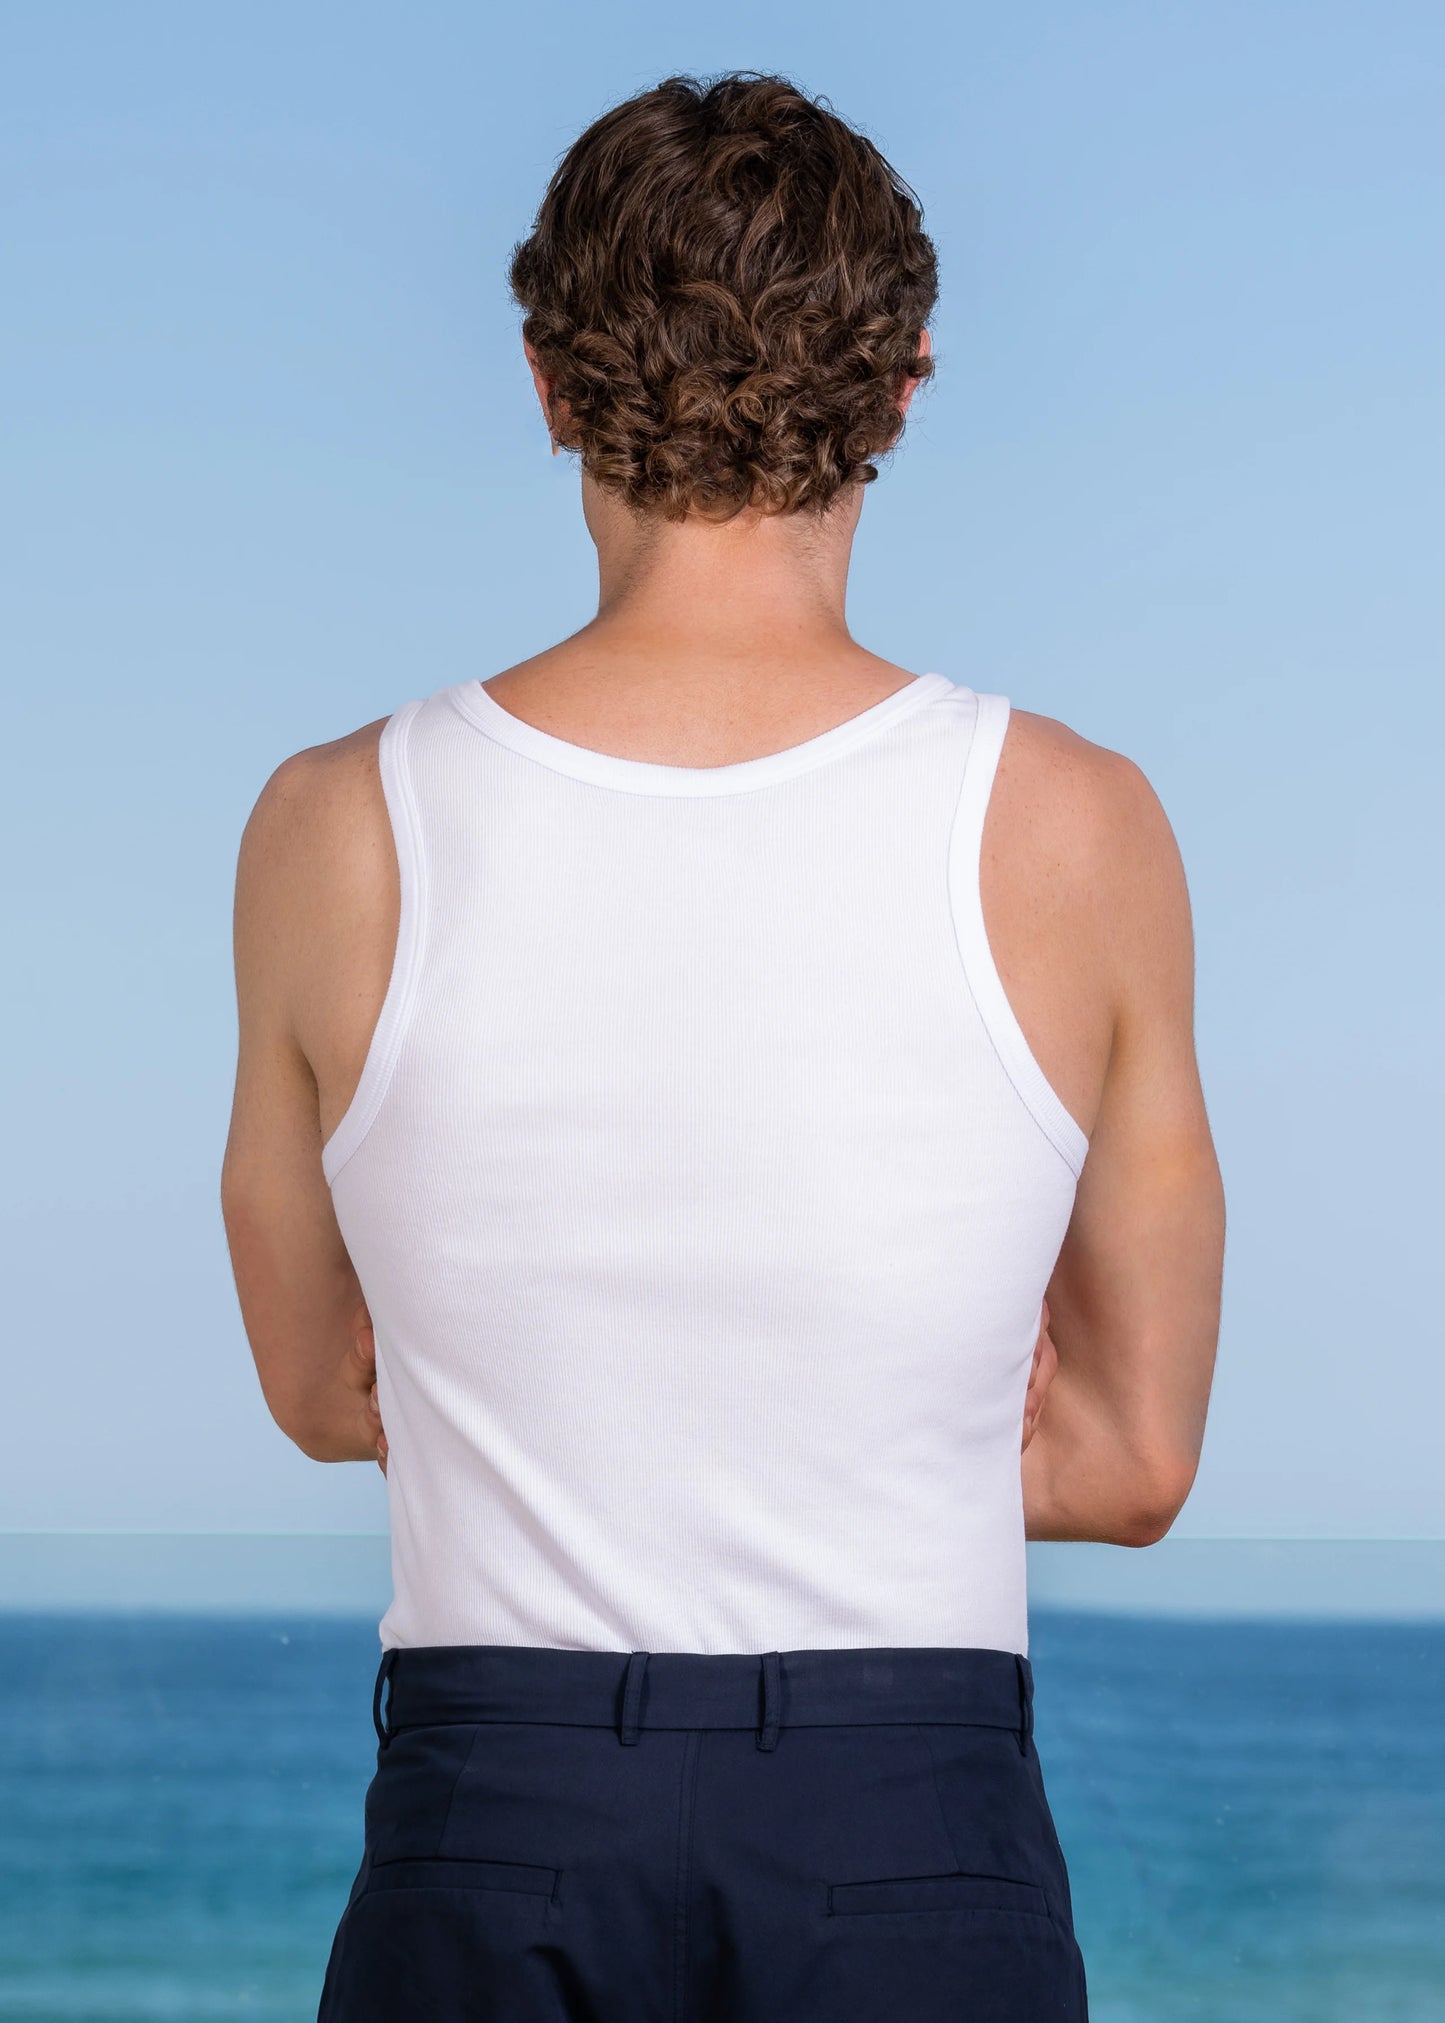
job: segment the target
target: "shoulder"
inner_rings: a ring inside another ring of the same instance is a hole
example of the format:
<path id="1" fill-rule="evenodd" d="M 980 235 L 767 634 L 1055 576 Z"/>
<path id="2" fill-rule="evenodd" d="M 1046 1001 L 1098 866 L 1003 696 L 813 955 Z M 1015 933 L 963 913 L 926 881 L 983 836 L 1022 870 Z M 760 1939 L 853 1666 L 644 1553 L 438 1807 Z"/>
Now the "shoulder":
<path id="1" fill-rule="evenodd" d="M 380 793 L 379 749 L 381 733 L 389 719 L 384 717 L 339 738 L 301 750 L 282 761 L 267 779 L 254 805 L 243 835 L 242 855 L 261 856 L 302 847 L 315 849 L 342 842 L 358 822 L 364 823 L 373 812 Z"/>
<path id="2" fill-rule="evenodd" d="M 242 834 L 237 864 L 236 915 L 238 947 L 269 963 L 276 956 L 306 962 L 394 903 L 395 860 L 379 767 L 380 736 L 389 718 L 382 718 L 334 740 L 298 751 L 280 763 L 263 785 Z"/>
<path id="3" fill-rule="evenodd" d="M 1133 995 L 1142 972 L 1162 966 L 1180 975 L 1193 961 L 1188 892 L 1177 842 L 1157 792 L 1141 767 L 1126 755 L 1092 742 L 1061 722 L 1023 710 L 1011 710 L 995 786 L 985 847 L 1017 894 L 1031 893 L 1034 911 L 1069 920 L 1071 948 L 1089 956 L 1114 1001 Z"/>
<path id="4" fill-rule="evenodd" d="M 1170 873 L 1179 863 L 1174 833 L 1157 793 L 1141 767 L 1128 756 L 1090 741 L 1056 719 L 1012 708 L 999 764 L 995 794 L 1004 821 L 1023 830 L 1030 853 L 1053 861 L 1061 875 L 1104 889 Z"/>
<path id="5" fill-rule="evenodd" d="M 1123 754 L 1092 742 L 1056 719 L 1015 708 L 1011 710 L 998 771 L 999 792 L 1021 808 L 1058 843 L 1075 852 L 1127 855 L 1173 837 L 1156 791 L 1138 764 Z"/>
<path id="6" fill-rule="evenodd" d="M 301 750 L 282 761 L 265 782 L 248 818 L 239 847 L 238 882 L 242 892 L 258 891 L 296 906 L 315 882 L 352 881 L 375 873 L 374 859 L 384 854 L 389 830 L 379 764 L 380 736 L 390 718 L 383 717 L 336 739 Z"/>

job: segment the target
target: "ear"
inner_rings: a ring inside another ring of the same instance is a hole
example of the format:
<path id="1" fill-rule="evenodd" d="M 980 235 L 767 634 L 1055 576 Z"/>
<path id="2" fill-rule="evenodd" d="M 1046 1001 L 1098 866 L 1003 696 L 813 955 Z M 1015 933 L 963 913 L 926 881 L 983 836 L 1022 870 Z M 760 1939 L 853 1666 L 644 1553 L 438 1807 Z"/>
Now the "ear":
<path id="1" fill-rule="evenodd" d="M 910 377 L 905 380 L 897 405 L 901 416 L 906 414 L 918 386 L 921 382 L 919 378 Z M 920 354 L 925 357 L 930 357 L 932 353 L 931 334 L 926 327 L 921 331 L 918 349 Z"/>
<path id="2" fill-rule="evenodd" d="M 553 455 L 557 454 L 559 446 L 556 435 L 552 411 L 553 406 L 551 382 L 544 375 L 536 354 L 530 343 L 524 338 L 524 351 L 551 440 Z"/>

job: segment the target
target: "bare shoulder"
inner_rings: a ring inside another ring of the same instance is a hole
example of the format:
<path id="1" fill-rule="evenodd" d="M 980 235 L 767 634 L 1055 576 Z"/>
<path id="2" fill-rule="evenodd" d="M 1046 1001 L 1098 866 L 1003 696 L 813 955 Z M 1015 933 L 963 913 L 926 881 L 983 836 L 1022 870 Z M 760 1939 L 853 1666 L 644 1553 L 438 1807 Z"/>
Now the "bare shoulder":
<path id="1" fill-rule="evenodd" d="M 381 718 L 337 739 L 298 751 L 278 765 L 262 787 L 242 837 L 242 858 L 261 864 L 276 862 L 301 870 L 297 852 L 310 857 L 344 849 L 382 806 L 378 753 L 381 732 L 388 718 Z"/>
<path id="2" fill-rule="evenodd" d="M 1156 792 L 1139 765 L 1125 755 L 1092 742 L 1058 720 L 1014 708 L 1000 761 L 997 792 L 1010 804 L 1027 813 L 1031 822 L 1072 859 L 1107 857 L 1122 866 L 1128 859 L 1175 847 L 1172 831 Z"/>
<path id="3" fill-rule="evenodd" d="M 1122 1032 L 1165 1024 L 1187 1032 L 1192 998 L 1192 944 L 1187 889 L 1173 833 L 1157 795 L 1139 765 L 1047 716 L 1012 710 L 986 818 L 980 874 L 987 933 L 1007 994 L 1045 1072 L 1085 1133 L 1092 1132 Z"/>
<path id="4" fill-rule="evenodd" d="M 373 969 L 385 967 L 388 932 L 394 937 L 398 876 L 377 756 L 384 717 L 330 742 L 300 750 L 275 767 L 256 800 L 241 840 L 237 870 L 235 916 L 238 985 L 243 998 L 270 1003 L 312 1059 L 329 1041 L 328 1003 L 340 990 L 365 988 Z"/>
<path id="5" fill-rule="evenodd" d="M 1009 850 L 1034 882 L 1055 889 L 1063 901 L 1089 918 L 1105 947 L 1119 960 L 1161 934 L 1175 938 L 1188 928 L 1188 894 L 1178 845 L 1159 796 L 1139 765 L 1127 756 L 1092 742 L 1057 720 L 1022 710 L 1012 710 L 995 789 L 1000 828 L 1007 832 Z"/>

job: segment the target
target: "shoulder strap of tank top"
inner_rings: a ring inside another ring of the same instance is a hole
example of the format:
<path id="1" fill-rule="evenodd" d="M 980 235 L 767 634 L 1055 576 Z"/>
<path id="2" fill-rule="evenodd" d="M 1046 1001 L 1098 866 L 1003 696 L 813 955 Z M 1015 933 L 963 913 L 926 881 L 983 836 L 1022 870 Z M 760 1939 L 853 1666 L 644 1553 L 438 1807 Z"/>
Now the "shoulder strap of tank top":
<path id="1" fill-rule="evenodd" d="M 1087 1151 L 1088 1140 L 1049 1082 L 1033 1054 L 1007 996 L 990 947 L 985 926 L 981 890 L 981 851 L 985 820 L 1010 714 L 1010 703 L 1004 695 L 975 695 L 976 709 L 950 841 L 948 875 L 955 930 L 967 982 L 991 1040 L 1017 1092 L 1043 1132 L 1077 1177 Z"/>
<path id="2" fill-rule="evenodd" d="M 420 697 L 401 706 L 384 724 L 378 740 L 379 773 L 398 867 L 400 899 L 397 939 L 386 992 L 353 1099 L 321 1151 L 323 1172 L 329 1186 L 367 1134 L 379 1110 L 398 1057 L 414 1000 L 425 922 L 425 858 L 408 750 L 412 727 L 427 700 Z"/>

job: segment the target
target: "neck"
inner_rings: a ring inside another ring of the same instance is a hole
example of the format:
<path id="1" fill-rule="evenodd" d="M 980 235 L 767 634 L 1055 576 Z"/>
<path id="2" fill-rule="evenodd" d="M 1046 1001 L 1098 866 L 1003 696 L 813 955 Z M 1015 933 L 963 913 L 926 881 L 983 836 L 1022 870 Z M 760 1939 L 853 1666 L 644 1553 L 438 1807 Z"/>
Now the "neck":
<path id="1" fill-rule="evenodd" d="M 585 630 L 591 643 L 669 669 L 673 680 L 684 666 L 704 678 L 725 668 L 763 673 L 781 661 L 795 667 L 814 656 L 825 659 L 850 639 L 845 614 L 847 578 L 861 497 L 848 497 L 824 516 L 745 513 L 722 525 L 637 518 L 584 477 L 584 507 L 599 559 L 598 615 Z"/>

